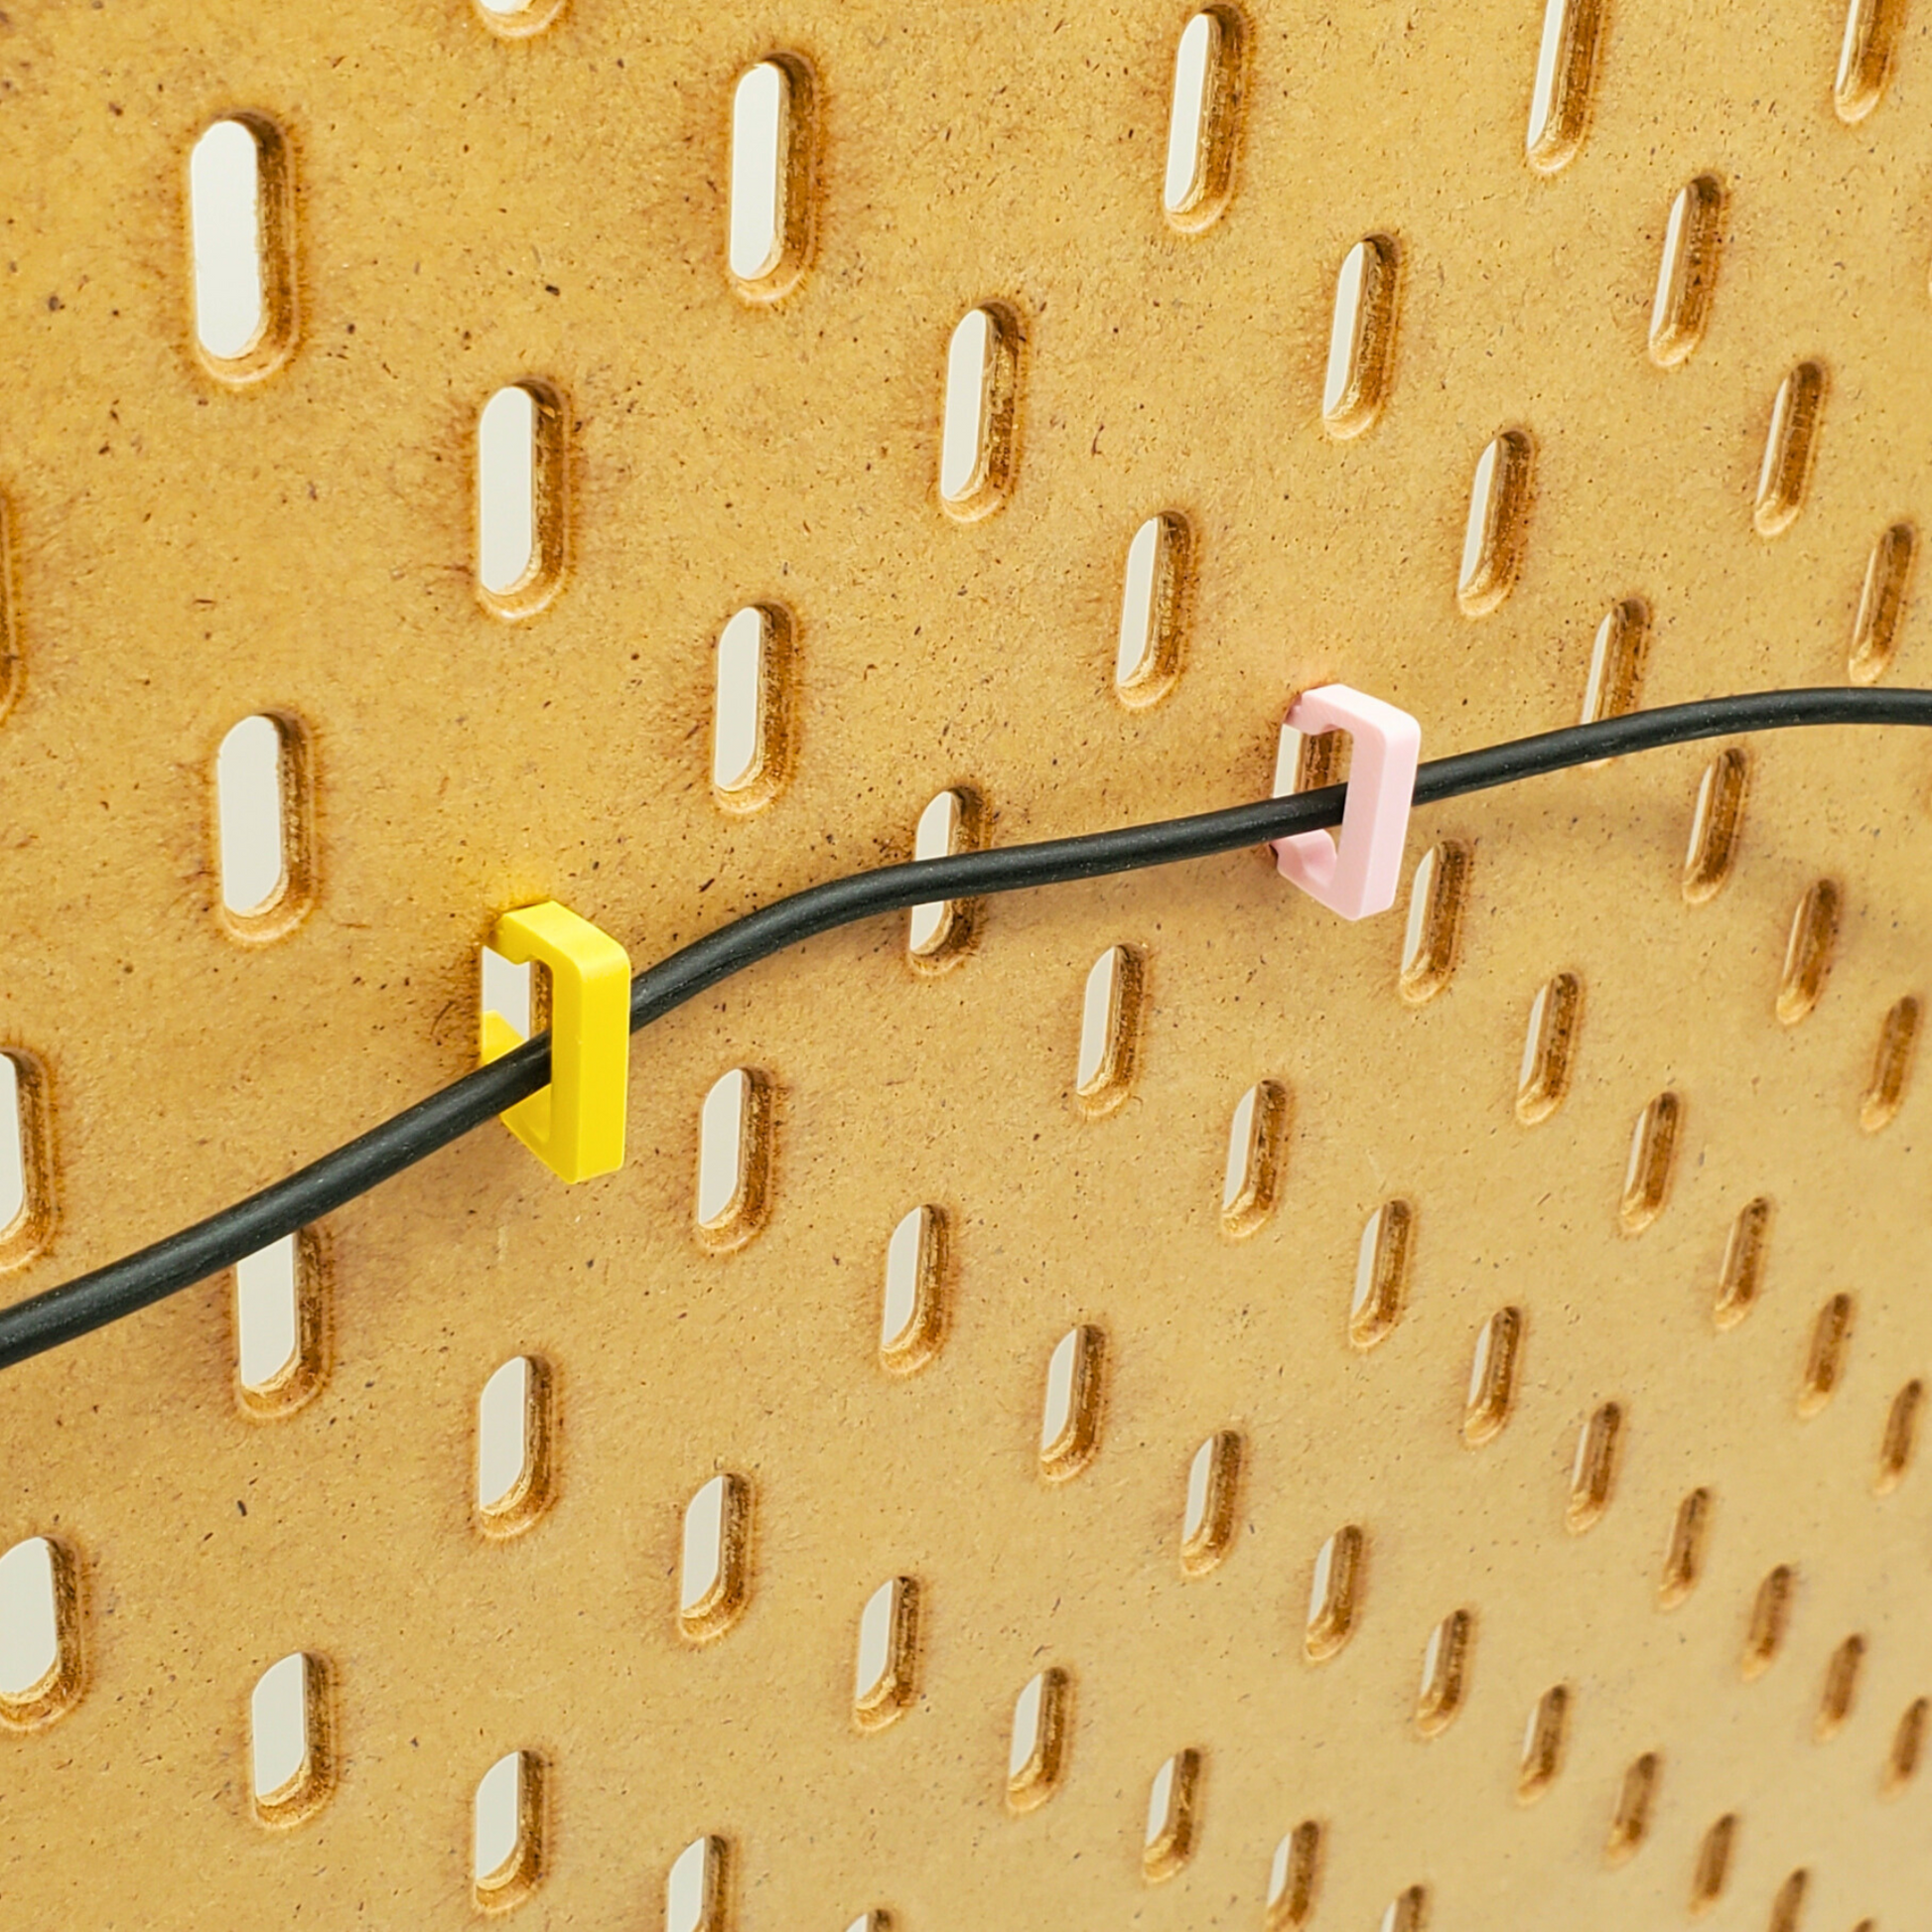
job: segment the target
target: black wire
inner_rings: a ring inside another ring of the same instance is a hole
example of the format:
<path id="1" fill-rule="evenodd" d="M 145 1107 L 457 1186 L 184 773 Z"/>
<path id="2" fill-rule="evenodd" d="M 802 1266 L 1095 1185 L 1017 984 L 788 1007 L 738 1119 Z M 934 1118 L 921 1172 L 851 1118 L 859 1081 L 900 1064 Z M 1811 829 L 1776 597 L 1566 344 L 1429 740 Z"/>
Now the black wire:
<path id="1" fill-rule="evenodd" d="M 888 866 L 831 881 L 789 896 L 682 948 L 632 979 L 629 1028 L 637 1032 L 721 981 L 804 939 L 862 919 L 932 901 L 971 898 L 1182 862 L 1340 823 L 1346 787 L 1332 786 L 1193 816 L 1083 836 Z M 541 1035 L 253 1196 L 137 1252 L 0 1311 L 0 1369 L 112 1322 L 208 1277 L 332 1212 L 536 1092 L 548 1081 L 548 1035 Z M 1828 688 L 1742 695 L 1639 712 L 1601 723 L 1553 732 L 1423 764 L 1413 802 L 1423 805 L 1595 760 L 1697 740 L 1793 727 L 1844 724 L 1932 726 L 1932 691 Z"/>

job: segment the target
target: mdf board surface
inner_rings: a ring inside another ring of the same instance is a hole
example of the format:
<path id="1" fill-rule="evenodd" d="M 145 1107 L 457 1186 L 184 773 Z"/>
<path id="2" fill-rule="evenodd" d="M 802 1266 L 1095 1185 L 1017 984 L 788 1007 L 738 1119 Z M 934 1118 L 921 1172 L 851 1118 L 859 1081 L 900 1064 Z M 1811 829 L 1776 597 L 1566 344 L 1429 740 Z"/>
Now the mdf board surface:
<path id="1" fill-rule="evenodd" d="M 1401 995 L 1404 913 L 1344 926 L 1246 856 L 986 902 L 947 971 L 915 970 L 900 920 L 830 934 L 736 979 L 635 1040 L 626 1167 L 568 1190 L 492 1126 L 329 1220 L 322 1386 L 282 1416 L 242 1405 L 225 1279 L 6 1374 L 0 1542 L 53 1538 L 75 1578 L 79 1695 L 52 1722 L 0 1735 L 0 1896 L 21 1926 L 468 1923 L 476 1782 L 514 1749 L 543 1771 L 526 1925 L 660 1925 L 672 1862 L 710 1836 L 722 1867 L 708 1927 L 1291 1926 L 1298 1879 L 1267 1914 L 1276 1846 L 1319 1827 L 1309 1924 L 1350 1927 L 1910 1926 L 1932 1877 L 1911 1709 L 1931 1688 L 1932 1532 L 1900 1394 L 1932 1368 L 1924 1082 L 1866 1104 L 1886 1017 L 1927 994 L 1929 755 L 1905 732 L 1815 731 L 1749 742 L 1735 850 L 1715 894 L 1684 890 L 1706 745 L 1574 772 L 1417 813 L 1406 871 L 1447 842 L 1467 867 L 1446 982 L 1421 1005 Z M 1337 678 L 1415 712 L 1434 756 L 1576 721 L 1604 616 L 1642 605 L 1642 703 L 1847 679 L 1869 558 L 1894 530 L 1893 629 L 1863 674 L 1929 681 L 1908 565 L 1931 483 L 1932 22 L 1893 0 L 1854 7 L 1852 84 L 1837 91 L 1845 9 L 1579 3 L 1549 74 L 1574 90 L 1537 167 L 1525 155 L 1546 22 L 1535 0 L 1226 11 L 1217 213 L 1190 227 L 1163 212 L 1170 89 L 1187 9 L 1143 1 L 665 9 L 579 0 L 521 39 L 457 0 L 318 9 L 24 4 L 0 18 L 1 425 L 17 697 L 0 728 L 0 1041 L 43 1076 L 53 1232 L 5 1281 L 24 1297 L 220 1207 L 463 1072 L 475 1056 L 478 949 L 502 909 L 555 897 L 649 959 L 790 889 L 908 853 L 925 803 L 959 787 L 1001 845 L 1262 796 L 1287 699 Z M 274 131 L 287 164 L 286 354 L 235 382 L 195 349 L 186 169 L 197 136 L 233 113 Z M 223 919 L 212 851 L 212 762 L 230 725 L 267 712 L 299 729 L 311 814 L 306 915 L 278 934 Z M 483 403 L 511 382 L 540 384 L 559 427 L 556 594 L 515 619 L 477 593 L 473 453 Z M 780 300 L 748 299 L 726 268 L 733 84 L 779 56 L 809 92 L 809 241 Z M 789 628 L 783 783 L 758 811 L 722 811 L 710 785 L 714 649 L 729 617 L 756 604 Z M 1009 332 L 1014 437 L 1005 500 L 966 520 L 938 500 L 942 382 L 954 324 L 983 303 Z M 517 1354 L 549 1372 L 548 1507 L 517 1537 L 483 1535 L 472 1510 L 478 1394 Z M 294 1650 L 319 1660 L 333 1751 L 325 1802 L 277 1828 L 250 1805 L 249 1692 Z M 730 1067 L 760 1073 L 773 1135 L 764 1224 L 727 1253 L 693 1229 L 700 1106 Z M 1155 515 L 1186 530 L 1172 690 L 1129 706 L 1112 681 L 1127 547 Z M 1393 282 L 1380 415 L 1345 439 L 1321 421 L 1336 274 L 1367 237 Z M 744 1504 L 744 1603 L 709 1642 L 679 1630 L 681 1512 L 722 1471 Z M 888 1238 L 918 1204 L 944 1211 L 938 1346 L 912 1373 L 879 1360 Z M 1098 1115 L 1074 1093 L 1088 968 L 1119 944 L 1142 976 L 1126 1099 Z M 902 1705 L 888 1725 L 854 1722 L 862 1609 L 894 1578 L 916 1585 Z M 1063 1761 L 1043 1803 L 1014 1812 L 1005 1775 L 1015 1698 L 1043 1669 L 1063 1674 Z M 1038 1449 L 1055 1344 L 1095 1331 L 1091 1455 L 1049 1481 Z M 1281 1126 L 1276 1197 L 1230 1231 L 1220 1210 L 1231 1117 L 1259 1081 Z M 1241 1441 L 1227 1550 L 1200 1576 L 1181 1563 L 1189 1462 L 1217 1432 Z M 1706 180 L 1691 346 L 1650 325 L 1674 199 Z M 1525 1125 L 1518 1075 L 1539 990 L 1570 975 L 1566 1068 Z M 1457 594 L 1473 478 L 1504 436 L 1503 545 Z M 1477 1336 L 1501 1310 L 1518 1323 L 1508 1399 L 1465 1429 Z M 1149 1787 L 1178 1753 L 1187 1828 L 1147 1854 Z M 1781 383 L 1812 431 L 1758 503 Z M 1754 1293 L 1719 1306 L 1738 1218 L 1762 1232 Z M 1773 1655 L 1752 1610 L 1780 1566 L 1791 1579 Z M 1351 1328 L 1363 1231 L 1380 1209 L 1385 1248 Z"/>

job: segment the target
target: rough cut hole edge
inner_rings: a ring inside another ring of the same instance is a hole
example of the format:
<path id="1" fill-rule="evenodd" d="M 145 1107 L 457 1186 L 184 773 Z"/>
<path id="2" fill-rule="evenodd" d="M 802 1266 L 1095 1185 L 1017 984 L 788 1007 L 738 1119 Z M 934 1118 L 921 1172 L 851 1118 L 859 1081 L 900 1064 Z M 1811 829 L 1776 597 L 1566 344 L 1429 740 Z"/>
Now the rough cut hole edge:
<path id="1" fill-rule="evenodd" d="M 225 389 L 247 389 L 287 367 L 299 344 L 301 315 L 297 253 L 296 162 L 289 134 L 272 118 L 256 110 L 237 110 L 217 115 L 200 130 L 203 135 L 219 121 L 233 122 L 250 133 L 256 148 L 257 256 L 262 314 L 255 337 L 236 357 L 213 355 L 202 343 L 194 296 L 194 199 L 186 163 L 183 172 L 184 228 L 187 235 L 188 338 L 196 364 Z"/>
<path id="2" fill-rule="evenodd" d="M 58 1223 L 58 1194 L 54 1129 L 54 1083 L 47 1061 L 24 1045 L 12 1044 L 0 1048 L 14 1066 L 22 1192 L 20 1209 L 0 1234 L 0 1274 L 23 1268 L 40 1258 L 52 1244 Z"/>
<path id="3" fill-rule="evenodd" d="M 497 1871 L 479 1878 L 473 1872 L 471 1894 L 478 1910 L 492 1915 L 511 1911 L 531 1894 L 544 1877 L 548 1860 L 547 1833 L 548 1764 L 539 1753 L 527 1749 L 516 1753 L 519 1763 L 517 1833 L 513 1857 Z"/>
<path id="4" fill-rule="evenodd" d="M 310 1224 L 295 1235 L 296 1349 L 285 1365 L 268 1381 L 254 1386 L 243 1381 L 240 1370 L 239 1292 L 235 1269 L 226 1270 L 235 1329 L 231 1354 L 235 1400 L 242 1413 L 258 1421 L 283 1419 L 309 1404 L 327 1384 L 331 1365 L 333 1330 L 330 1247 L 323 1224 Z"/>
<path id="5" fill-rule="evenodd" d="M 265 707 L 248 715 L 263 718 L 274 727 L 278 741 L 281 816 L 282 882 L 272 897 L 255 908 L 238 913 L 223 902 L 219 886 L 219 793 L 216 775 L 219 742 L 207 760 L 208 844 L 215 861 L 209 874 L 212 912 L 230 938 L 248 947 L 270 944 L 287 936 L 308 917 L 319 897 L 320 869 L 318 864 L 316 755 L 312 730 L 298 714 L 285 708 Z"/>
<path id="6" fill-rule="evenodd" d="M 517 1478 L 504 1495 L 486 1507 L 473 1501 L 473 1516 L 480 1533 L 493 1540 L 508 1540 L 528 1532 L 547 1512 L 556 1490 L 558 1408 L 555 1371 L 546 1358 L 533 1352 L 524 1354 L 527 1376 L 524 1423 L 525 1456 Z"/>
<path id="7" fill-rule="evenodd" d="M 727 249 L 726 276 L 736 294 L 755 309 L 774 309 L 799 289 L 813 263 L 820 216 L 820 90 L 812 63 L 793 51 L 772 50 L 746 66 L 739 76 L 766 64 L 778 69 L 785 83 L 780 135 L 783 145 L 780 181 L 781 214 L 776 258 L 761 275 L 744 278 L 731 269 Z M 729 184 L 732 170 L 728 164 L 721 177 Z M 555 0 L 553 12 L 566 0 Z"/>
<path id="8" fill-rule="evenodd" d="M 84 1619 L 87 1608 L 86 1568 L 75 1546 L 66 1535 L 28 1529 L 15 1539 L 16 1544 L 38 1536 L 47 1546 L 52 1577 L 56 1646 L 54 1662 L 38 1681 L 20 1695 L 0 1695 L 0 1729 L 16 1732 L 33 1732 L 57 1722 L 79 1703 L 87 1688 L 87 1650 Z"/>

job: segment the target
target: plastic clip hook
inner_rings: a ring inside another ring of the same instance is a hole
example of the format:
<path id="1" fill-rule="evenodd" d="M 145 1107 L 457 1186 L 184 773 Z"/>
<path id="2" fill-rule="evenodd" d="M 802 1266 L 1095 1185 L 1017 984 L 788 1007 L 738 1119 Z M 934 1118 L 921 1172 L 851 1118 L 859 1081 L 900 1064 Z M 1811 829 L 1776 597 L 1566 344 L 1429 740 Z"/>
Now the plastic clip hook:
<path id="1" fill-rule="evenodd" d="M 1394 706 L 1338 683 L 1305 692 L 1288 713 L 1285 726 L 1306 736 L 1343 730 L 1354 741 L 1340 838 L 1322 829 L 1274 840 L 1280 874 L 1338 914 L 1353 921 L 1386 910 L 1395 900 L 1420 752 L 1421 732 L 1417 720 Z"/>
<path id="2" fill-rule="evenodd" d="M 603 931 L 553 899 L 500 915 L 488 945 L 511 964 L 540 963 L 549 970 L 551 989 L 551 1081 L 544 1089 L 506 1110 L 500 1117 L 511 1133 L 567 1183 L 620 1170 L 623 1164 L 627 1089 L 629 961 L 623 948 Z M 481 1060 L 486 1065 L 523 1043 L 523 1036 L 502 1014 L 484 1009 L 482 1018 Z"/>

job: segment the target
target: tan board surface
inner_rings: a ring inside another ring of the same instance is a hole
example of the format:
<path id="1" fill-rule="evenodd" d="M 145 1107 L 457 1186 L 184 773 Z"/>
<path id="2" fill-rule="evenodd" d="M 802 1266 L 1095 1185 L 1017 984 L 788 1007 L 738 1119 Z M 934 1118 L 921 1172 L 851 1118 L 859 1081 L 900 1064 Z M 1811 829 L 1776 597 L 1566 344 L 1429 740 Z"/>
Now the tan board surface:
<path id="1" fill-rule="evenodd" d="M 543 1763 L 542 1867 L 521 1924 L 657 1927 L 684 1847 L 722 1841 L 724 1928 L 1262 1927 L 1276 1846 L 1306 1820 L 1321 1828 L 1313 1926 L 1612 1928 L 1683 1921 L 1702 1881 L 1714 1927 L 1908 1928 L 1924 1908 L 1932 1774 L 1886 1794 L 1900 1719 L 1931 1686 L 1932 1536 L 1921 1469 L 1876 1494 L 1893 1398 L 1932 1366 L 1924 1083 L 1873 1133 L 1860 1119 L 1886 1013 L 1928 990 L 1928 750 L 1906 734 L 1822 732 L 1753 742 L 1735 863 L 1714 897 L 1687 902 L 1683 867 L 1707 746 L 1420 812 L 1410 862 L 1444 839 L 1471 854 L 1453 974 L 1425 1006 L 1398 996 L 1403 913 L 1345 927 L 1248 856 L 991 903 L 954 971 L 911 971 L 902 921 L 855 927 L 761 966 L 636 1040 L 625 1171 L 567 1190 L 494 1127 L 331 1219 L 326 1384 L 277 1420 L 243 1411 L 225 1281 L 5 1375 L 0 1539 L 57 1538 L 78 1576 L 82 1694 L 56 1722 L 0 1737 L 0 1899 L 20 1926 L 456 1925 L 472 1920 L 471 1794 L 494 1759 L 523 1748 Z M 20 696 L 0 728 L 0 1041 L 46 1069 L 57 1228 L 5 1292 L 33 1293 L 234 1199 L 459 1074 L 475 1052 L 477 948 L 500 909 L 555 896 L 647 959 L 788 889 L 907 852 L 928 799 L 970 786 L 1000 844 L 1227 803 L 1266 791 L 1285 699 L 1336 677 L 1412 709 L 1435 755 L 1577 719 L 1598 621 L 1625 598 L 1651 614 L 1643 702 L 1844 679 L 1869 552 L 1929 501 L 1932 22 L 1902 8 L 1876 107 L 1848 126 L 1833 106 L 1844 8 L 1605 7 L 1580 150 L 1554 174 L 1525 163 L 1541 5 L 1248 7 L 1226 210 L 1196 233 L 1163 216 L 1169 88 L 1185 7 L 1082 1 L 655 9 L 585 0 L 516 41 L 456 0 L 308 8 L 26 1 L 0 18 L 0 365 Z M 185 167 L 203 127 L 242 110 L 281 131 L 292 175 L 295 339 L 283 366 L 242 387 L 211 376 L 192 347 Z M 313 768 L 314 905 L 289 933 L 245 944 L 218 915 L 209 786 L 223 732 L 263 710 L 301 721 Z M 525 378 L 562 399 L 569 547 L 555 600 L 512 623 L 475 593 L 472 448 L 483 400 Z M 735 292 L 724 256 L 733 80 L 770 54 L 806 64 L 819 112 L 810 260 L 775 306 Z M 721 812 L 708 783 L 715 638 L 752 602 L 794 623 L 789 782 L 757 814 Z M 1020 343 L 1011 499 L 967 523 L 936 500 L 947 337 L 975 303 L 1002 304 Z M 550 1507 L 513 1540 L 473 1524 L 475 1405 L 491 1369 L 522 1352 L 549 1366 L 556 1424 Z M 249 1691 L 294 1649 L 327 1661 L 335 1784 L 313 1816 L 269 1829 L 249 1806 Z M 700 1103 L 730 1066 L 769 1076 L 776 1132 L 767 1224 L 723 1256 L 692 1230 Z M 1130 709 L 1111 688 L 1123 563 L 1140 522 L 1169 511 L 1193 532 L 1182 668 L 1164 702 Z M 1394 342 L 1381 420 L 1341 442 L 1319 420 L 1335 274 L 1362 237 L 1394 243 Z M 718 1471 L 750 1497 L 745 1612 L 704 1646 L 678 1631 L 680 1512 Z M 886 1374 L 877 1350 L 888 1238 L 920 1202 L 949 1217 L 944 1335 L 917 1373 Z M 1458 610 L 1457 566 L 1479 454 L 1509 430 L 1532 450 L 1518 580 L 1489 615 Z M 1672 198 L 1705 175 L 1721 186 L 1709 327 L 1676 367 L 1645 352 Z M 1115 943 L 1139 949 L 1146 997 L 1127 1103 L 1093 1119 L 1073 1095 L 1086 972 Z M 1279 1203 L 1240 1240 L 1218 1215 L 1230 1116 L 1258 1080 L 1289 1095 Z M 884 1728 L 853 1721 L 861 1609 L 894 1577 L 918 1585 L 910 1704 Z M 1053 1345 L 1076 1323 L 1104 1336 L 1096 1453 L 1047 1482 L 1036 1451 Z M 1779 383 L 1806 361 L 1824 378 L 1796 518 L 1768 539 L 1752 517 Z M 1013 1701 L 1049 1666 L 1070 1689 L 1058 1787 L 1020 1816 L 1005 1801 Z M 1538 1125 L 1517 1118 L 1518 1067 L 1537 990 L 1570 973 L 1582 992 L 1567 1093 Z M 1215 1431 L 1243 1440 L 1232 1548 L 1202 1577 L 1180 1564 L 1189 1460 Z M 1349 1332 L 1363 1225 L 1402 1200 L 1411 1243 L 1394 1325 L 1366 1349 Z M 1776 1010 L 1793 912 L 1819 880 L 1841 894 L 1822 994 L 1794 1025 Z M 1151 1781 L 1180 1751 L 1198 1752 L 1192 1855 L 1151 1882 L 1142 1848 Z M 1463 1440 L 1476 1336 L 1500 1309 L 1522 1317 L 1514 1399 L 1490 1441 Z M 1349 1527 L 1361 1536 L 1348 1640 L 1314 1664 L 1304 1633 L 1318 1551 Z M 1620 1219 L 1633 1127 L 1659 1094 L 1679 1097 L 1650 1225 Z M 1460 1709 L 1425 1736 L 1417 1694 L 1432 1629 L 1469 1613 Z M 1732 1224 L 1770 1202 L 1758 1297 L 1730 1327 L 1713 1319 Z M 1568 1527 L 1579 1435 L 1609 1404 L 1621 1418 L 1601 1515 Z M 1782 1645 L 1747 1679 L 1752 1603 L 1777 1566 L 1794 1575 Z M 1605 1858 L 1628 1768 L 1654 1752 L 1656 1787 L 1631 1857 Z M 1699 1561 L 1664 1589 L 1674 1523 L 1704 1489 Z M 1909 592 L 1887 677 L 1932 683 Z M 1526 1725 L 1543 1708 L 1543 1788 L 1524 1803 Z"/>

